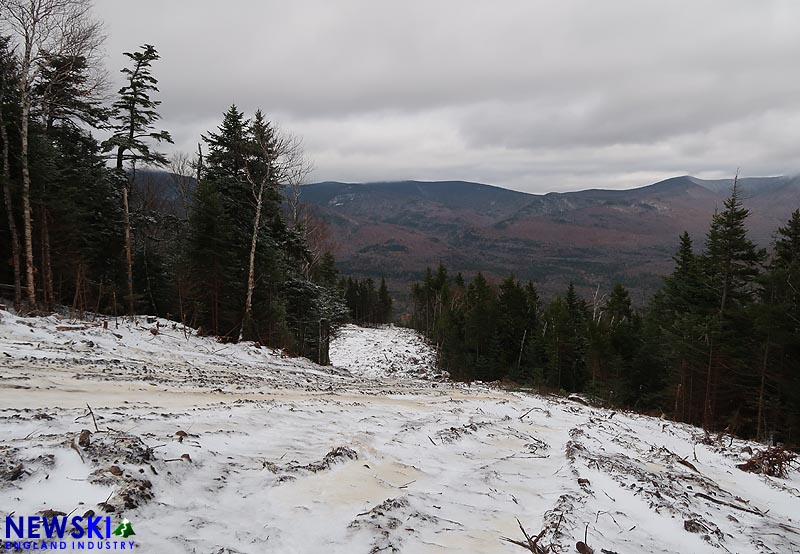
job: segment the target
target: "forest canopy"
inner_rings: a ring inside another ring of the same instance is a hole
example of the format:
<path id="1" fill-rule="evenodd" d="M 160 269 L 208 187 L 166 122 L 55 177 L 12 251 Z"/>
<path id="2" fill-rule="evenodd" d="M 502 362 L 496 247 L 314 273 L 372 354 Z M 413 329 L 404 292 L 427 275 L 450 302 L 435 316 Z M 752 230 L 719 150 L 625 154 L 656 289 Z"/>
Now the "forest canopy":
<path id="1" fill-rule="evenodd" d="M 2 280 L 18 311 L 29 314 L 46 313 L 67 305 L 75 313 L 93 312 L 114 315 L 152 314 L 171 318 L 226 340 L 252 340 L 327 363 L 321 341 L 350 316 L 325 228 L 288 190 L 297 191 L 310 170 L 300 138 L 280 129 L 260 109 L 248 117 L 233 104 L 223 113 L 219 126 L 200 137 L 196 155 L 161 153 L 159 146 L 173 141 L 168 130 L 160 128 L 159 83 L 153 72 L 161 56 L 150 43 L 124 54 L 127 64 L 119 69 L 123 86 L 111 94 L 102 60 L 103 34 L 87 0 L 4 1 L 0 15 L 0 137 L 2 161 L 3 215 L 1 226 L 3 255 Z"/>
<path id="2" fill-rule="evenodd" d="M 411 324 L 436 343 L 441 367 L 459 380 L 507 380 L 545 390 L 582 392 L 612 406 L 653 411 L 715 431 L 723 430 L 763 440 L 773 438 L 797 443 L 800 436 L 800 210 L 794 212 L 786 224 L 777 229 L 770 252 L 757 248 L 748 236 L 746 224 L 748 214 L 735 184 L 723 210 L 713 215 L 702 248 L 697 249 L 688 233 L 679 236 L 673 270 L 647 305 L 636 309 L 622 284 L 589 300 L 580 297 L 571 283 L 552 300 L 543 303 L 534 283 L 522 283 L 511 276 L 495 286 L 479 273 L 469 281 L 460 274 L 451 275 L 444 266 L 428 270 L 424 281 L 413 285 Z"/>

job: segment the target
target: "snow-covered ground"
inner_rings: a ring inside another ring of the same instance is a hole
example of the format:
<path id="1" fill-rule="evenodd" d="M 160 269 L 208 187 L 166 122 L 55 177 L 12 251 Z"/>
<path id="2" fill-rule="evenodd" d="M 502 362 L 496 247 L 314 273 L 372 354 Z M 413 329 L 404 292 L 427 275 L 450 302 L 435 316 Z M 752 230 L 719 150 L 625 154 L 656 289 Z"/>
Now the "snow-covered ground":
<path id="1" fill-rule="evenodd" d="M 705 445 L 697 428 L 649 417 L 594 408 L 561 398 L 534 396 L 409 377 L 430 374 L 431 348 L 404 328 L 344 329 L 330 353 L 336 368 L 325 368 L 252 345 L 223 345 L 161 320 L 157 329 L 143 320 L 104 328 L 53 318 L 19 319 L 3 311 L 0 321 L 0 514 L 33 514 L 47 509 L 77 514 L 113 507 L 115 517 L 127 517 L 132 523 L 139 552 L 253 553 L 524 552 L 524 548 L 501 539 L 525 540 L 518 522 L 552 552 L 576 552 L 576 542 L 585 540 L 595 553 L 800 552 L 800 473 L 783 480 L 747 473 L 735 468 L 755 445 L 724 437 Z M 88 446 L 78 446 L 83 429 L 91 431 Z M 97 432 L 86 404 L 97 419 Z"/>
<path id="2" fill-rule="evenodd" d="M 418 333 L 410 329 L 391 325 L 374 328 L 364 328 L 353 325 L 345 325 L 338 333 L 330 348 L 330 358 L 334 366 L 346 369 L 356 376 L 383 379 L 387 377 L 398 377 L 441 380 L 443 376 L 437 371 L 435 352 Z"/>

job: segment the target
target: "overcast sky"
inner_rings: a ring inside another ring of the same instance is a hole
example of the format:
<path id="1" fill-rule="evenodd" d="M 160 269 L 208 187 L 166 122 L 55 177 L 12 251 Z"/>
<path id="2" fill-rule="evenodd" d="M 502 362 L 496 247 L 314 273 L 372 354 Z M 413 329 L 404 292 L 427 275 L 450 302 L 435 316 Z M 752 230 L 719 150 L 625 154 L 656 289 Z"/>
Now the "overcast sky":
<path id="1" fill-rule="evenodd" d="M 710 178 L 732 176 L 738 166 L 748 176 L 800 173 L 800 0 L 771 1 L 527 0 L 316 1 L 212 0 L 98 0 L 94 11 L 106 23 L 108 63 L 115 80 L 124 61 L 122 52 L 152 42 L 163 57 L 153 66 L 161 88 L 163 127 L 172 132 L 177 150 L 194 151 L 200 134 L 219 125 L 222 113 L 233 103 L 249 114 L 259 107 L 285 130 L 302 136 L 315 168 L 311 180 L 365 181 L 407 179 L 477 181 L 530 192 L 639 186 L 681 173 Z"/>

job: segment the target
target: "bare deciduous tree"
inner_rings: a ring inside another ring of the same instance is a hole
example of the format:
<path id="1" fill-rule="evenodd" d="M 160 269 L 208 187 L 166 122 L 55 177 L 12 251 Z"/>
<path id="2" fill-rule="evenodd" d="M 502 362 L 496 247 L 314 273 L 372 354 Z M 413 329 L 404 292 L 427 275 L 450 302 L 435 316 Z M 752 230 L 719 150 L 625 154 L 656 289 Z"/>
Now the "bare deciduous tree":
<path id="1" fill-rule="evenodd" d="M 313 164 L 305 158 L 302 139 L 296 136 L 288 135 L 284 140 L 283 184 L 287 187 L 286 196 L 289 212 L 291 228 L 300 233 L 309 248 L 310 258 L 303 269 L 304 274 L 308 279 L 312 270 L 321 259 L 325 253 L 333 251 L 335 247 L 330 230 L 323 220 L 314 214 L 302 201 L 302 188 L 313 169 Z"/>
<path id="2" fill-rule="evenodd" d="M 303 208 L 301 198 L 301 192 L 302 186 L 313 169 L 313 164 L 305 158 L 302 138 L 295 135 L 285 135 L 282 140 L 282 155 L 284 159 L 282 165 L 282 182 L 288 188 L 286 196 L 289 207 L 292 228 L 297 229 L 301 222 L 303 215 Z"/>
<path id="3" fill-rule="evenodd" d="M 183 217 L 188 217 L 190 209 L 191 199 L 196 182 L 197 169 L 199 161 L 188 154 L 184 152 L 176 152 L 171 157 L 169 163 L 170 178 L 178 194 L 183 212 Z"/>
<path id="4" fill-rule="evenodd" d="M 308 248 L 310 255 L 303 269 L 303 272 L 306 278 L 310 278 L 312 272 L 322 259 L 326 253 L 333 253 L 337 246 L 330 229 L 323 219 L 306 206 L 301 204 L 300 220 L 296 229 L 301 233 Z"/>
<path id="5" fill-rule="evenodd" d="M 255 207 L 255 211 L 249 256 L 248 281 L 243 324 L 240 328 L 239 341 L 243 336 L 245 324 L 250 321 L 252 314 L 252 301 L 255 284 L 255 259 L 259 233 L 262 224 L 261 219 L 265 194 L 271 186 L 279 190 L 286 186 L 291 187 L 290 200 L 290 209 L 296 210 L 299 217 L 299 187 L 312 168 L 304 156 L 302 139 L 294 135 L 282 133 L 279 129 L 264 121 L 263 115 L 259 109 L 251 126 L 253 149 L 251 163 L 246 162 L 244 168 L 247 180 L 251 187 Z"/>

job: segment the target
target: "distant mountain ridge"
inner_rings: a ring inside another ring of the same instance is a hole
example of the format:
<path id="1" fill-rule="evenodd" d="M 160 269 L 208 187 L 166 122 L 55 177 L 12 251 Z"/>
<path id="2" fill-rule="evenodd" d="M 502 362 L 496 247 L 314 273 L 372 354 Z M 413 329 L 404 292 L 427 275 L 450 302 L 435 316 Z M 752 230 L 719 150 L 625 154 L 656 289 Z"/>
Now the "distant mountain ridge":
<path id="1" fill-rule="evenodd" d="M 408 181 L 358 184 L 335 182 L 324 182 L 303 186 L 302 200 L 313 206 L 330 225 L 338 245 L 337 258 L 343 273 L 361 277 L 385 275 L 397 294 L 404 296 L 409 283 L 423 276 L 425 268 L 442 262 L 452 270 L 472 274 L 479 271 L 498 279 L 512 272 L 519 278 L 534 280 L 546 294 L 556 292 L 572 282 L 586 290 L 608 290 L 616 280 L 632 288 L 641 302 L 660 284 L 662 276 L 670 271 L 678 235 L 685 229 L 693 235 L 697 249 L 701 248 L 711 217 L 729 195 L 733 179 L 705 180 L 689 176 L 679 176 L 638 188 L 623 190 L 588 189 L 583 191 L 530 194 L 484 184 L 459 181 L 430 182 Z M 749 225 L 753 239 L 767 247 L 777 227 L 784 224 L 792 211 L 800 206 L 800 176 L 741 178 L 738 182 L 746 207 L 751 210 Z"/>

